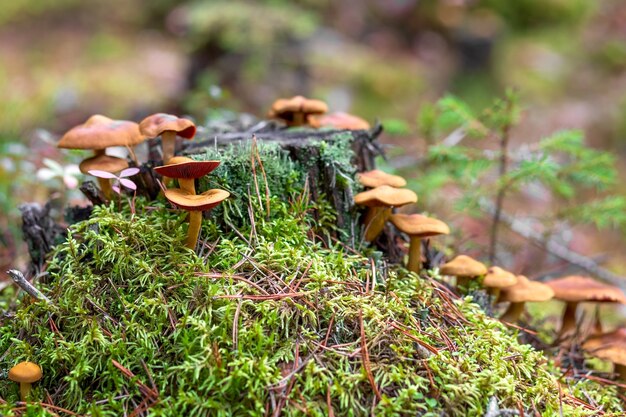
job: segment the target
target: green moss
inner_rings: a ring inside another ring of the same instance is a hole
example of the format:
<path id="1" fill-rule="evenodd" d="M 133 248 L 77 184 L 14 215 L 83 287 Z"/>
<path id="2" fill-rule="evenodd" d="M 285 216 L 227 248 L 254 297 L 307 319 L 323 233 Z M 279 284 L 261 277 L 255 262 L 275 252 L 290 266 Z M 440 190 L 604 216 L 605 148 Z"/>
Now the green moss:
<path id="1" fill-rule="evenodd" d="M 542 353 L 520 343 L 499 322 L 489 319 L 469 299 L 452 301 L 433 277 L 418 277 L 398 267 L 384 268 L 341 244 L 330 246 L 311 232 L 313 204 L 304 197 L 298 166 L 274 151 L 274 159 L 262 159 L 266 173 L 284 170 L 270 189 L 269 200 L 248 188 L 244 173 L 250 171 L 249 148 L 236 148 L 210 182 L 231 188 L 235 197 L 220 214 L 217 210 L 204 222 L 202 234 L 207 243 L 197 254 L 183 247 L 185 216 L 160 202 L 138 201 L 135 216 L 124 204 L 120 213 L 114 205 L 96 208 L 90 220 L 71 226 L 67 241 L 57 248 L 48 267 L 49 276 L 40 289 L 52 300 L 51 306 L 21 298 L 14 316 L 2 318 L 0 333 L 1 369 L 6 370 L 24 358 L 41 364 L 45 378 L 35 386 L 33 398 L 42 402 L 48 392 L 56 405 L 76 412 L 102 416 L 128 415 L 148 397 L 140 384 L 157 389 L 159 399 L 151 404 L 150 415 L 261 416 L 280 408 L 286 416 L 328 416 L 329 403 L 337 416 L 381 416 L 440 415 L 483 416 L 490 396 L 496 396 L 503 407 L 537 408 L 544 416 L 560 415 L 581 416 L 594 414 L 565 399 L 561 405 L 555 372 Z M 606 412 L 620 412 L 614 390 L 589 382 L 571 387 L 573 392 L 604 406 Z M 8 402 L 0 410 L 7 414 L 18 399 L 17 384 L 0 380 L 0 396 Z M 33 406 L 28 415 L 46 415 L 42 407 Z M 136 376 L 124 375 L 114 361 Z M 369 361 L 361 357 L 366 345 Z"/>

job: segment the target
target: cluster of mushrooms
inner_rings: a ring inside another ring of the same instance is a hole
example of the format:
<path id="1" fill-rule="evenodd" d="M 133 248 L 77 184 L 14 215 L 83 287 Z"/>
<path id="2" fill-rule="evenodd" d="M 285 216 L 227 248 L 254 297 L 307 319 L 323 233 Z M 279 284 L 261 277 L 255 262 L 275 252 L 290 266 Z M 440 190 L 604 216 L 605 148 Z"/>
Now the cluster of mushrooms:
<path id="1" fill-rule="evenodd" d="M 439 267 L 440 275 L 456 278 L 456 286 L 461 291 L 466 291 L 473 280 L 490 294 L 495 303 L 509 302 L 508 309 L 499 317 L 503 322 L 512 323 L 518 321 L 523 312 L 526 302 L 541 302 L 555 299 L 566 303 L 557 340 L 564 343 L 581 333 L 577 317 L 578 304 L 585 302 L 626 304 L 626 296 L 620 288 L 599 282 L 589 277 L 577 276 L 567 276 L 544 283 L 533 281 L 522 275 L 516 275 L 497 266 L 488 267 L 482 263 L 466 255 L 459 255 Z M 373 243 L 383 231 L 388 221 L 409 238 L 407 269 L 418 274 L 422 266 L 421 240 L 450 233 L 449 227 L 442 221 L 419 214 L 407 214 L 393 213 L 394 208 L 417 202 L 418 196 L 412 191 L 405 188 L 407 182 L 404 178 L 377 170 L 357 174 L 357 179 L 366 190 L 355 195 L 354 200 L 357 205 L 366 207 L 363 223 L 365 241 Z M 626 382 L 626 326 L 608 333 L 604 333 L 598 316 L 596 316 L 591 334 L 582 345 L 585 350 L 596 357 L 614 363 L 616 374 Z"/>

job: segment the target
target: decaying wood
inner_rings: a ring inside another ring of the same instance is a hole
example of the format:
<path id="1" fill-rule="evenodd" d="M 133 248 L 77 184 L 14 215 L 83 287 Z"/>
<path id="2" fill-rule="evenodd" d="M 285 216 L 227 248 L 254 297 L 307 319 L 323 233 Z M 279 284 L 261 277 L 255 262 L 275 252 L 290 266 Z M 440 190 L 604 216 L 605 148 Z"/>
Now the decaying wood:
<path id="1" fill-rule="evenodd" d="M 85 197 L 94 205 L 100 205 L 106 203 L 106 199 L 104 195 L 101 190 L 97 187 L 93 181 L 84 181 L 79 188 Z"/>
<path id="2" fill-rule="evenodd" d="M 28 249 L 31 260 L 28 273 L 29 276 L 34 276 L 40 272 L 45 262 L 45 258 L 55 244 L 59 242 L 65 234 L 65 228 L 57 224 L 50 215 L 50 202 L 43 206 L 36 203 L 27 203 L 19 206 L 22 216 L 22 225 L 23 237 L 28 246 Z"/>

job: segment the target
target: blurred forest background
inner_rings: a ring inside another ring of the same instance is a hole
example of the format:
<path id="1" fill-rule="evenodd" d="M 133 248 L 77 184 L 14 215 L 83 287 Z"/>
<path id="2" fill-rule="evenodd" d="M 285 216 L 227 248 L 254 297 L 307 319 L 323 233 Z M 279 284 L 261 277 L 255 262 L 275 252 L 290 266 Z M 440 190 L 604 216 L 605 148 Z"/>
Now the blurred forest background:
<path id="1" fill-rule="evenodd" d="M 582 128 L 588 145 L 615 155 L 621 179 L 615 185 L 622 195 L 626 190 L 626 25 L 626 2 L 619 0 L 590 1 L 586 0 L 250 0 L 24 0 L 1 2 L 0 11 L 0 272 L 24 258 L 25 250 L 19 242 L 19 204 L 26 201 L 45 201 L 51 197 L 63 202 L 81 198 L 75 187 L 75 165 L 79 154 L 59 153 L 53 145 L 60 134 L 95 113 L 136 121 L 155 111 L 192 115 L 200 124 L 211 118 L 233 117 L 227 110 L 264 116 L 273 99 L 301 94 L 326 100 L 333 111 L 346 111 L 385 125 L 382 141 L 390 146 L 387 168 L 398 170 L 419 185 L 420 177 L 412 171 L 428 144 L 419 125 L 421 109 L 450 92 L 478 111 L 514 86 L 525 109 L 511 135 L 512 145 L 530 145 L 558 129 Z M 623 229 L 609 228 L 600 232 L 592 225 L 564 228 L 559 238 L 571 249 L 595 258 L 618 274 L 626 275 Z M 445 198 L 435 199 L 419 188 L 423 208 L 454 225 L 455 250 L 470 251 L 478 241 L 487 240 L 489 220 L 471 219 L 448 208 Z M 537 248 L 510 235 L 513 272 L 537 273 Z M 541 212 L 546 201 L 517 199 L 508 211 Z M 448 191 L 443 187 L 431 191 L 445 197 Z"/>

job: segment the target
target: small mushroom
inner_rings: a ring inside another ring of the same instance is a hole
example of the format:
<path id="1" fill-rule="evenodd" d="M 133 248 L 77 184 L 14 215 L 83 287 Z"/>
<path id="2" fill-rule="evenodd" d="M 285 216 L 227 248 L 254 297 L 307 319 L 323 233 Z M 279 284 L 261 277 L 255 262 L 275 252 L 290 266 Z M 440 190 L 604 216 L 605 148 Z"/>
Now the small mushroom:
<path id="1" fill-rule="evenodd" d="M 40 380 L 43 376 L 41 368 L 35 363 L 27 361 L 22 361 L 9 370 L 8 377 L 11 381 L 18 382 L 20 385 L 20 396 L 22 401 L 26 401 L 31 389 L 31 384 Z"/>
<path id="2" fill-rule="evenodd" d="M 140 122 L 139 127 L 142 134 L 150 138 L 161 136 L 162 140 L 162 156 L 164 164 L 168 164 L 170 159 L 174 156 L 175 152 L 176 138 L 177 135 L 186 139 L 191 139 L 195 136 L 196 130 L 196 126 L 191 120 L 164 113 L 157 113 L 147 117 Z"/>
<path id="3" fill-rule="evenodd" d="M 289 99 L 279 99 L 274 102 L 268 114 L 269 117 L 284 120 L 288 126 L 300 126 L 307 125 L 309 116 L 326 113 L 328 110 L 328 106 L 323 101 L 311 99 L 308 99 L 302 96 L 295 96 Z"/>
<path id="4" fill-rule="evenodd" d="M 375 188 L 384 185 L 390 186 L 396 188 L 404 187 L 407 184 L 405 179 L 397 175 L 389 174 L 380 170 L 377 169 L 369 171 L 360 173 L 357 174 L 357 179 L 360 184 L 367 188 Z"/>
<path id="5" fill-rule="evenodd" d="M 449 227 L 442 221 L 419 214 L 394 214 L 390 216 L 390 221 L 401 231 L 410 236 L 409 257 L 407 267 L 411 272 L 419 273 L 421 266 L 421 239 L 435 236 L 443 234 L 449 234 Z"/>
<path id="6" fill-rule="evenodd" d="M 584 302 L 609 303 L 615 303 L 626 304 L 626 295 L 617 287 L 599 282 L 588 277 L 572 275 L 547 282 L 546 285 L 550 286 L 554 292 L 554 298 L 566 302 L 566 307 L 563 314 L 561 329 L 558 334 L 558 339 L 562 339 L 573 334 L 576 328 L 576 312 L 579 303 Z"/>
<path id="7" fill-rule="evenodd" d="M 445 275 L 454 276 L 457 278 L 457 287 L 467 287 L 470 279 L 485 275 L 487 272 L 486 266 L 482 263 L 466 255 L 458 255 L 457 257 L 442 265 L 439 270 L 441 274 Z"/>
<path id="8" fill-rule="evenodd" d="M 128 162 L 124 159 L 103 154 L 101 154 L 82 161 L 79 166 L 80 171 L 84 174 L 89 174 L 89 171 L 94 170 L 99 170 L 114 174 L 128 167 Z M 111 184 L 111 180 L 108 178 L 97 177 L 97 180 L 104 195 L 107 199 L 111 199 L 113 195 L 113 190 Z"/>
<path id="9" fill-rule="evenodd" d="M 582 346 L 587 352 L 600 359 L 612 362 L 614 365 L 614 371 L 622 381 L 626 381 L 626 326 L 611 332 L 592 336 L 585 341 Z"/>
<path id="10" fill-rule="evenodd" d="M 180 189 L 172 188 L 164 191 L 164 195 L 169 202 L 182 209 L 189 211 L 189 225 L 186 243 L 186 247 L 194 249 L 196 245 L 201 225 L 203 211 L 208 211 L 230 196 L 230 193 L 224 190 L 218 189 L 213 189 L 197 195 L 195 189 L 195 179 L 199 178 L 213 171 L 219 165 L 219 161 L 196 161 L 186 157 L 178 156 L 170 159 L 170 164 L 154 168 L 156 172 L 164 176 L 178 179 L 180 187 Z"/>
<path id="11" fill-rule="evenodd" d="M 526 302 L 537 302 L 546 301 L 552 299 L 554 295 L 554 291 L 548 286 L 539 282 L 527 280 L 529 279 L 521 274 L 517 276 L 518 281 L 515 285 L 502 289 L 500 295 L 499 302 L 509 302 L 511 303 L 508 309 L 500 318 L 500 320 L 513 323 L 517 321 L 524 310 L 524 306 Z"/>
<path id="12" fill-rule="evenodd" d="M 518 280 L 516 276 L 512 273 L 501 268 L 497 266 L 493 266 L 488 268 L 487 272 L 482 282 L 483 287 L 488 288 L 488 293 L 496 298 L 499 296 L 501 289 L 510 287 L 516 284 Z"/>
<path id="13" fill-rule="evenodd" d="M 314 128 L 329 127 L 342 130 L 366 130 L 370 129 L 370 124 L 365 120 L 359 117 L 343 112 L 337 112 L 333 113 L 320 115 L 310 115 L 308 119 L 309 125 Z"/>
<path id="14" fill-rule="evenodd" d="M 412 190 L 393 188 L 389 186 L 383 185 L 370 190 L 359 193 L 355 195 L 354 200 L 356 204 L 368 207 L 364 222 L 365 226 L 365 233 L 364 240 L 371 242 L 376 239 L 384 229 L 384 225 L 391 215 L 393 207 L 399 207 L 408 204 L 417 202 L 417 196 Z"/>

